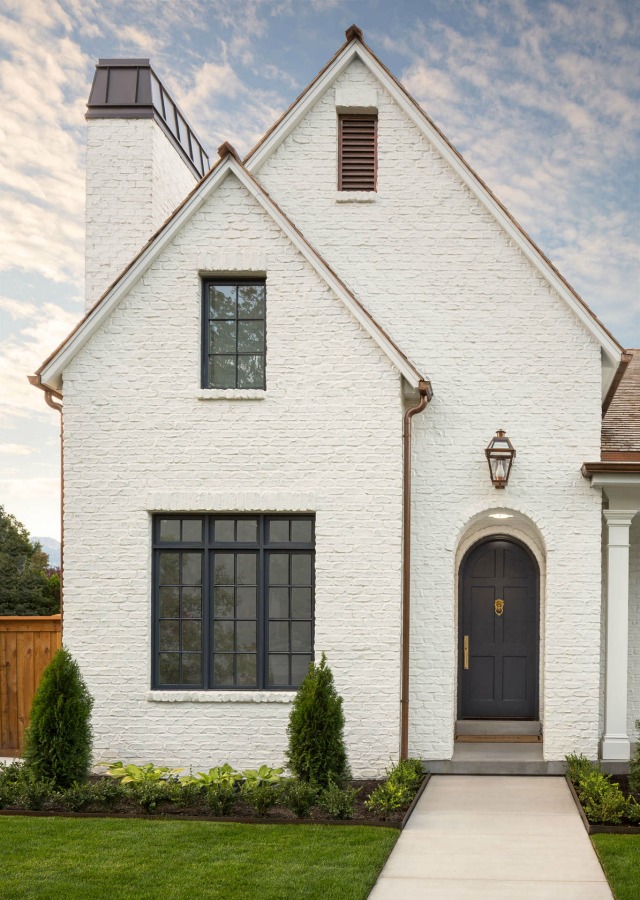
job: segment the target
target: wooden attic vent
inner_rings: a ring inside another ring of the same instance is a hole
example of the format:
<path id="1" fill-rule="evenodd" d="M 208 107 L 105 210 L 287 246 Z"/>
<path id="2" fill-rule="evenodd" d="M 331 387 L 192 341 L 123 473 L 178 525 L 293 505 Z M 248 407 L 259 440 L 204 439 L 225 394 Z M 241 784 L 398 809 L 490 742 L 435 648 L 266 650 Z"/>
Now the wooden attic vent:
<path id="1" fill-rule="evenodd" d="M 377 178 L 377 115 L 340 115 L 339 120 L 338 174 L 338 191 L 375 191 Z"/>

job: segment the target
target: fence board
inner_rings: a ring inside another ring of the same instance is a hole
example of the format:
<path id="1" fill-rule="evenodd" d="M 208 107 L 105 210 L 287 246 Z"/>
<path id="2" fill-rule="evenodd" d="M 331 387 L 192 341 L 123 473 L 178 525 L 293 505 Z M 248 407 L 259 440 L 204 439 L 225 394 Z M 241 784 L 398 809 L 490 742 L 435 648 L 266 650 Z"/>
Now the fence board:
<path id="1" fill-rule="evenodd" d="M 0 755 L 16 755 L 21 751 L 32 699 L 44 669 L 61 644 L 61 616 L 47 617 L 0 617 Z"/>

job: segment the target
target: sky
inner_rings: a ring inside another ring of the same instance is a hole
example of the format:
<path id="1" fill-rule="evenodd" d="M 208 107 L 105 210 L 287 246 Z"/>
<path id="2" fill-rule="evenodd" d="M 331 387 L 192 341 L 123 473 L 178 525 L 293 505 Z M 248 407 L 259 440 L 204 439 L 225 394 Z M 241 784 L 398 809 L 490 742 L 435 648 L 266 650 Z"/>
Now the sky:
<path id="1" fill-rule="evenodd" d="M 356 22 L 372 49 L 394 73 L 624 346 L 640 348 L 640 4 L 633 0 L 194 0 L 0 0 L 0 503 L 23 522 L 32 535 L 59 537 L 59 417 L 26 379 L 80 319 L 84 304 L 84 114 L 97 58 L 148 57 L 214 160 L 218 145 L 229 139 L 241 153 L 248 151 L 342 44 L 346 27 Z"/>

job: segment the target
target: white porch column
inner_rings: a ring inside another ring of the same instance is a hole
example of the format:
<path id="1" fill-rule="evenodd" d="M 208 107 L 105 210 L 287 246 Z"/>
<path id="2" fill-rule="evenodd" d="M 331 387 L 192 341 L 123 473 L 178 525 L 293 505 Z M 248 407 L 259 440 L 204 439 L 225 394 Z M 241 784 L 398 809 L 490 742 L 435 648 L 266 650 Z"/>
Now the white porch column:
<path id="1" fill-rule="evenodd" d="M 607 529 L 607 594 L 605 724 L 602 745 L 602 760 L 628 760 L 630 756 L 630 740 L 627 734 L 628 658 L 628 642 L 629 556 L 630 526 L 636 510 L 603 509 Z"/>

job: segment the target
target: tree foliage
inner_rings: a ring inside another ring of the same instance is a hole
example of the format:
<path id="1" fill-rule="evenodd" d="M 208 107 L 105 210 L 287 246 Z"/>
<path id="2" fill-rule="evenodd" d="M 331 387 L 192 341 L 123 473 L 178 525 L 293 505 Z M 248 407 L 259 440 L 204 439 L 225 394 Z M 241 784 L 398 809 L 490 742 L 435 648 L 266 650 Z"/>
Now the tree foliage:
<path id="1" fill-rule="evenodd" d="M 20 522 L 0 505 L 0 615 L 52 615 L 60 612 L 60 583 L 58 570 L 47 570 L 48 558 L 38 542 L 32 545 L 27 531 Z"/>
<path id="2" fill-rule="evenodd" d="M 44 671 L 32 703 L 29 727 L 25 735 L 24 762 L 38 779 L 53 781 L 55 787 L 63 789 L 86 780 L 90 769 L 92 754 L 92 733 L 90 721 L 93 700 L 82 677 L 78 664 L 63 646 L 55 655 Z"/>
<path id="3" fill-rule="evenodd" d="M 349 776 L 349 770 L 344 738 L 344 717 L 341 698 L 335 688 L 332 673 L 323 654 L 319 665 L 311 663 L 308 672 L 298 690 L 290 716 L 288 728 L 289 742 L 287 753 L 288 764 L 293 773 L 303 781 L 315 783 L 321 787 L 327 787 L 331 781 L 340 783 Z"/>

